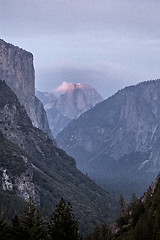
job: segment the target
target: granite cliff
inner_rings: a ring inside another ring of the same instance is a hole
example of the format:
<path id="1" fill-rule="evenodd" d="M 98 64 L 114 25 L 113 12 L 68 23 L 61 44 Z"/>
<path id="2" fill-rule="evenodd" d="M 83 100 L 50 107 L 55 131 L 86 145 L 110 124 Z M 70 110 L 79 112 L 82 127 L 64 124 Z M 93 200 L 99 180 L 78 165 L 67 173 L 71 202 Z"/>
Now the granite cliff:
<path id="1" fill-rule="evenodd" d="M 132 193 L 136 193 L 140 196 L 146 189 L 155 177 L 160 169 L 160 147 L 159 143 L 160 129 L 160 80 L 150 81 L 141 83 L 135 86 L 128 87 L 118 92 L 114 95 L 106 100 L 98 104 L 93 108 L 80 116 L 77 120 L 72 121 L 57 137 L 57 141 L 60 147 L 64 149 L 67 153 L 76 159 L 77 167 L 87 174 L 98 183 L 117 194 L 123 193 L 126 196 Z"/>
<path id="2" fill-rule="evenodd" d="M 70 118 L 71 119 L 75 119 L 92 107 L 103 100 L 101 96 L 95 89 L 88 85 L 83 83 L 69 83 L 68 86 L 66 93 L 60 96 L 57 100 L 55 104 L 55 108 L 62 114 L 66 117 Z"/>
<path id="3" fill-rule="evenodd" d="M 14 192 L 16 196 L 20 197 L 26 201 L 28 201 L 30 195 L 33 199 L 36 204 L 39 204 L 39 196 L 38 191 L 35 186 L 33 179 L 33 170 L 32 165 L 30 160 L 31 158 L 22 150 L 12 143 L 3 135 L 1 131 L 0 132 L 0 173 L 1 187 L 0 185 L 1 190 L 9 192 Z"/>
<path id="4" fill-rule="evenodd" d="M 31 119 L 34 126 L 39 128 L 43 131 L 47 133 L 50 138 L 52 138 L 52 134 L 49 128 L 47 117 L 44 109 L 42 104 L 35 96 L 35 73 L 33 63 L 33 55 L 30 53 L 24 50 L 14 46 L 0 39 L 0 79 L 5 80 L 6 82 L 17 96 L 19 99 L 20 103 L 24 106 L 26 111 L 28 115 Z"/>

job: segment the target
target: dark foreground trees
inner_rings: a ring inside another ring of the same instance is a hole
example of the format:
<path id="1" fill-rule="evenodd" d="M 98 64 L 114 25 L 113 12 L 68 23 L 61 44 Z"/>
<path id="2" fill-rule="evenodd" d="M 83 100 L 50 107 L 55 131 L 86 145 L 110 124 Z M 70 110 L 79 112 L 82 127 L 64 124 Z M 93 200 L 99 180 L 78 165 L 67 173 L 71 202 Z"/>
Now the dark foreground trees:
<path id="1" fill-rule="evenodd" d="M 78 232 L 78 225 L 77 221 L 74 216 L 72 212 L 72 208 L 70 204 L 71 203 L 68 203 L 66 204 L 63 198 L 62 198 L 58 205 L 57 204 L 56 209 L 51 216 L 50 219 L 49 226 L 48 224 L 49 236 L 52 238 L 50 239 L 65 240 L 75 240 L 79 239 Z"/>
<path id="2" fill-rule="evenodd" d="M 92 232 L 89 236 L 85 237 L 84 236 L 84 240 L 110 240 L 114 239 L 112 237 L 112 235 L 109 229 L 105 223 L 104 223 L 100 226 L 98 226 L 98 225 L 94 228 L 93 233 Z"/>
<path id="3" fill-rule="evenodd" d="M 7 240 L 9 239 L 9 227 L 4 218 L 3 219 L 0 213 L 0 239 Z"/>
<path id="4" fill-rule="evenodd" d="M 65 199 L 61 199 L 55 210 L 50 217 L 49 222 L 44 221 L 31 199 L 29 201 L 26 208 L 21 216 L 15 216 L 8 224 L 6 221 L 0 214 L 0 240 L 81 240 L 79 239 L 88 240 L 160 240 L 160 182 L 156 185 L 158 186 L 153 194 L 149 192 L 145 195 L 145 198 L 142 202 L 142 199 L 137 199 L 133 194 L 130 204 L 126 204 L 122 195 L 120 198 L 120 216 L 118 220 L 109 228 L 104 224 L 95 227 L 92 233 L 87 236 L 80 237 L 78 231 L 78 224 L 73 214 L 71 205 L 63 200 Z"/>
<path id="5" fill-rule="evenodd" d="M 29 201 L 23 213 L 20 217 L 16 215 L 11 221 L 8 225 L 5 220 L 0 216 L 0 240 L 53 240 L 51 239 L 58 240 L 79 240 L 78 229 L 78 224 L 72 212 L 72 208 L 69 202 L 66 205 L 65 200 L 61 199 L 55 210 L 52 214 L 49 222 L 45 222 L 41 215 L 30 198 Z"/>

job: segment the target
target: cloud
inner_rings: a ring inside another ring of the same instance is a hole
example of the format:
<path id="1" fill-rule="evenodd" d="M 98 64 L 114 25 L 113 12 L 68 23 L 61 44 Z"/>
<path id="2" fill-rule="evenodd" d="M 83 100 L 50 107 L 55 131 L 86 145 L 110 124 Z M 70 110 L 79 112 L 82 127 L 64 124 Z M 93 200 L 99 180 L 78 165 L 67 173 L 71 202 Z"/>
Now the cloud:
<path id="1" fill-rule="evenodd" d="M 105 31 L 105 30 L 117 32 L 123 34 L 141 35 L 142 36 L 146 35 L 153 36 L 160 36 L 160 33 L 157 28 L 160 23 L 160 14 L 159 16 L 160 7 L 159 0 L 150 1 L 152 0 L 136 0 L 132 1 L 124 0 L 83 0 L 79 1 L 71 0 L 26 0 L 0 0 L 1 7 L 0 10 L 0 15 L 1 33 L 5 33 L 11 36 L 15 32 L 20 36 L 30 36 L 31 38 L 36 35 L 37 36 L 48 35 L 52 34 L 54 35 L 68 33 L 70 34 L 80 32 Z"/>
<path id="2" fill-rule="evenodd" d="M 58 93 L 62 92 L 66 92 L 69 88 L 70 83 L 69 83 L 65 81 L 63 81 L 61 85 L 60 85 L 56 88 L 51 91 Z"/>
<path id="3" fill-rule="evenodd" d="M 94 87 L 105 97 L 113 93 L 120 88 L 136 82 L 153 78 L 159 78 L 160 72 L 159 67 L 160 57 L 159 53 L 160 45 L 160 7 L 159 0 L 136 0 L 132 1 L 124 0 L 82 0 L 78 1 L 72 0 L 4 0 L 0 0 L 0 18 L 1 34 L 0 38 L 26 49 L 34 54 L 34 62 L 36 70 L 36 87 L 42 91 L 54 88 L 64 82 L 84 82 Z"/>
<path id="4" fill-rule="evenodd" d="M 139 76 L 135 76 L 135 74 L 124 69 L 118 66 L 111 64 L 111 66 L 105 66 L 99 69 L 98 68 L 90 68 L 86 69 L 81 67 L 66 68 L 54 69 L 50 69 L 38 71 L 38 82 L 37 89 L 41 91 L 50 91 L 54 86 L 54 93 L 64 92 L 69 89 L 70 82 L 77 83 L 84 83 L 89 85 L 93 87 L 105 98 L 110 96 L 120 89 L 131 84 L 137 83 L 143 79 Z"/>

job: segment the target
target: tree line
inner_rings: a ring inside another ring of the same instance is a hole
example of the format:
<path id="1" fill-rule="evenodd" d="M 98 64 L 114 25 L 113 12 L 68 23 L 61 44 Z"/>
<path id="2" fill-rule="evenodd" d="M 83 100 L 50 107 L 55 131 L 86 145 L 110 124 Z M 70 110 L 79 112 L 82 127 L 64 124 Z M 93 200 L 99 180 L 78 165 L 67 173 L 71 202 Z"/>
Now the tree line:
<path id="1" fill-rule="evenodd" d="M 55 210 L 51 215 L 48 222 L 43 219 L 40 213 L 33 202 L 30 198 L 24 211 L 21 216 L 15 215 L 9 223 L 0 215 L 0 239 L 3 240 L 53 240 L 51 239 L 58 240 L 75 240 L 80 239 L 78 228 L 78 224 L 77 220 L 72 212 L 72 207 L 70 203 L 66 203 L 62 197 Z"/>
<path id="2" fill-rule="evenodd" d="M 5 240 L 59 240 L 108 240 L 121 239 L 120 237 L 125 231 L 125 227 L 128 222 L 131 215 L 136 223 L 137 217 L 136 213 L 138 204 L 138 200 L 134 195 L 131 202 L 128 207 L 124 200 L 123 196 L 121 196 L 119 201 L 120 205 L 120 216 L 116 223 L 116 227 L 118 230 L 118 234 L 113 233 L 113 232 L 104 222 L 102 225 L 98 225 L 92 230 L 94 231 L 86 236 L 80 235 L 78 228 L 78 222 L 74 215 L 72 211 L 72 207 L 70 203 L 66 203 L 62 197 L 54 212 L 50 216 L 48 221 L 44 220 L 31 198 L 29 200 L 26 206 L 22 215 L 15 215 L 9 223 L 0 215 L 0 239 Z"/>
<path id="3" fill-rule="evenodd" d="M 48 221 L 45 221 L 39 212 L 32 200 L 30 198 L 21 216 L 15 215 L 9 223 L 0 215 L 0 239 L 3 240 L 73 240 L 159 240 L 160 238 L 160 181 L 153 195 L 151 190 L 147 193 L 145 201 L 140 200 L 133 194 L 130 204 L 126 204 L 124 199 L 121 194 L 119 201 L 120 207 L 120 214 L 118 219 L 109 227 L 104 223 L 100 225 L 95 226 L 92 233 L 85 236 L 80 235 L 78 228 L 78 222 L 74 215 L 72 211 L 72 207 L 70 203 L 66 203 L 62 197 L 54 212 L 50 216 Z"/>

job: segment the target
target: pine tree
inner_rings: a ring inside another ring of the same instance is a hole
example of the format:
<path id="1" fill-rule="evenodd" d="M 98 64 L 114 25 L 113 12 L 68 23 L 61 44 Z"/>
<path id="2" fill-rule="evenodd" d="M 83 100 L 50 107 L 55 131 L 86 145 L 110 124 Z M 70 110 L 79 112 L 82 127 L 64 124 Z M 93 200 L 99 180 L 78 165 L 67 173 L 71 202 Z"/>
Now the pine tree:
<path id="1" fill-rule="evenodd" d="M 120 195 L 119 201 L 120 209 L 120 215 L 122 215 L 122 217 L 125 213 L 126 209 L 126 205 L 123 195 Z"/>
<path id="2" fill-rule="evenodd" d="M 121 227 L 126 224 L 127 224 L 129 214 L 128 213 L 127 205 L 126 205 L 123 195 L 120 195 L 119 201 L 120 209 L 120 216 L 118 220 L 117 221 L 118 226 Z"/>
<path id="3" fill-rule="evenodd" d="M 10 230 L 8 225 L 3 217 L 0 215 L 0 239 L 7 240 L 8 240 L 10 239 L 10 235 L 9 230 Z"/>
<path id="4" fill-rule="evenodd" d="M 56 207 L 55 211 L 53 213 L 50 218 L 49 227 L 48 225 L 49 233 L 51 239 L 58 240 L 77 240 L 79 239 L 78 232 L 78 225 L 77 221 L 74 216 L 72 212 L 72 208 L 69 202 L 68 201 L 67 205 L 62 197 L 59 203 Z"/>
<path id="5" fill-rule="evenodd" d="M 86 237 L 82 238 L 85 240 L 112 240 L 113 238 L 113 237 L 109 229 L 105 223 L 101 224 L 100 226 L 96 225 L 93 231 L 93 233 L 92 233 Z"/>
<path id="6" fill-rule="evenodd" d="M 128 207 L 129 215 L 131 216 L 132 220 L 132 226 L 135 226 L 138 221 L 139 218 L 144 211 L 144 204 L 137 198 L 135 194 L 132 194 L 131 202 L 130 203 Z"/>
<path id="7" fill-rule="evenodd" d="M 19 240 L 24 239 L 25 235 L 25 234 L 21 221 L 17 215 L 15 215 L 13 219 L 11 221 L 10 227 L 11 239 L 9 240 Z"/>
<path id="8" fill-rule="evenodd" d="M 45 224 L 39 212 L 36 208 L 35 205 L 31 199 L 32 198 L 30 198 L 26 208 L 21 219 L 21 222 L 23 230 L 24 235 L 24 239 L 31 240 L 42 240 L 46 239 Z"/>

